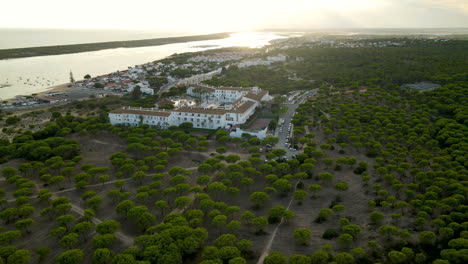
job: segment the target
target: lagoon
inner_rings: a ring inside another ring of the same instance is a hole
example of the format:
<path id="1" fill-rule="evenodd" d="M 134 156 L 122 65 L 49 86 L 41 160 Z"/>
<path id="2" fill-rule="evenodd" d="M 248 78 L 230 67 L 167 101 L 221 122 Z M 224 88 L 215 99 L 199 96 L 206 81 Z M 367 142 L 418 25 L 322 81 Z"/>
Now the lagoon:
<path id="1" fill-rule="evenodd" d="M 239 33 L 231 33 L 229 38 L 213 40 L 200 41 L 136 48 L 121 48 L 71 54 L 14 59 L 0 60 L 0 87 L 7 85 L 6 87 L 0 89 L 0 100 L 10 99 L 17 95 L 29 95 L 47 90 L 50 87 L 69 82 L 70 78 L 70 72 L 72 72 L 76 80 L 82 79 L 84 75 L 89 74 L 92 76 L 97 76 L 120 70 L 125 70 L 129 67 L 161 59 L 176 53 L 195 52 L 217 48 L 230 47 L 261 47 L 268 44 L 271 40 L 283 37 L 271 32 L 243 32 Z"/>

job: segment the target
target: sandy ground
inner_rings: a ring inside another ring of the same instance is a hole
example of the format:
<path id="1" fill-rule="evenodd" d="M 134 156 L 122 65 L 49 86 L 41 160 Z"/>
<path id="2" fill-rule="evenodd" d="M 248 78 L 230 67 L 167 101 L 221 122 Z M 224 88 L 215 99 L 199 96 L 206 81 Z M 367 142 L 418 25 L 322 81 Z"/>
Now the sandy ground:
<path id="1" fill-rule="evenodd" d="M 67 92 L 74 88 L 72 87 L 68 87 L 69 83 L 65 84 L 64 84 L 47 88 L 47 90 L 36 94 L 40 96 L 45 96 L 46 93 L 51 93 L 57 92 L 55 93 Z M 48 105 L 44 104 L 40 104 L 42 105 L 36 105 L 32 107 L 28 108 L 21 108 L 9 109 L 7 110 L 12 110 L 19 114 L 28 112 L 39 109 L 47 109 L 51 107 L 56 106 L 56 104 L 50 104 Z M 5 101 L 12 102 L 17 101 L 13 98 L 12 98 Z"/>
<path id="2" fill-rule="evenodd" d="M 67 92 L 74 88 L 75 87 L 69 87 L 70 83 L 64 83 L 66 84 L 56 85 L 58 86 L 53 86 L 46 88 L 47 89 L 43 91 L 38 93 L 34 93 L 40 96 L 45 96 L 46 93 L 57 92 Z M 4 101 L 13 102 L 17 101 L 14 99 L 16 98 L 9 98 Z"/>
<path id="3" fill-rule="evenodd" d="M 231 206 L 235 205 L 240 207 L 241 211 L 250 210 L 258 216 L 268 216 L 268 209 L 276 205 L 290 206 L 296 217 L 289 222 L 278 225 L 269 225 L 265 228 L 266 234 L 256 236 L 252 227 L 243 227 L 237 233 L 238 237 L 251 240 L 253 244 L 254 259 L 249 259 L 249 263 L 256 263 L 264 251 L 266 243 L 271 242 L 271 247 L 267 251 L 279 251 L 288 256 L 295 254 L 310 254 L 319 249 L 326 243 L 330 243 L 339 251 L 345 251 L 353 247 L 365 247 L 367 240 L 374 239 L 375 231 L 367 225 L 369 212 L 367 201 L 376 197 L 366 191 L 370 188 L 362 185 L 361 176 L 354 174 L 348 166 L 339 171 L 334 171 L 333 167 L 327 168 L 319 161 L 312 175 L 327 171 L 333 173 L 335 178 L 333 183 L 325 183 L 318 180 L 314 177 L 303 180 L 305 188 L 315 183 L 323 185 L 324 189 L 320 192 L 315 199 L 308 198 L 300 205 L 294 202 L 290 203 L 292 196 L 292 191 L 286 197 L 282 197 L 277 194 L 272 194 L 271 199 L 263 208 L 254 209 L 248 195 L 213 195 L 213 199 L 219 202 L 224 202 Z M 114 135 L 106 132 L 90 135 L 75 135 L 70 137 L 81 141 L 81 152 L 84 158 L 82 163 L 91 163 L 97 166 L 107 166 L 111 167 L 109 158 L 113 153 L 125 150 L 126 142 Z M 141 235 L 141 230 L 137 228 L 133 222 L 123 219 L 117 215 L 114 209 L 116 205 L 106 196 L 107 192 L 116 187 L 111 184 L 97 186 L 98 182 L 93 182 L 92 189 L 106 199 L 96 214 L 100 220 L 116 219 L 122 222 L 122 233 L 132 237 Z M 334 228 L 340 232 L 339 217 L 350 217 L 351 223 L 360 225 L 362 229 L 361 233 L 349 248 L 339 245 L 336 238 L 331 240 L 326 240 L 320 237 L 327 228 Z M 210 157 L 210 153 L 214 152 L 214 146 L 210 146 L 207 152 L 201 153 L 195 152 L 189 153 L 185 152 L 170 159 L 170 168 L 175 165 L 187 168 L 195 168 L 199 164 L 193 160 L 204 160 Z M 332 216 L 321 224 L 314 222 L 320 209 L 330 207 L 331 203 L 337 196 L 341 196 L 341 202 L 346 208 L 342 214 Z M 353 156 L 359 160 L 368 162 L 371 169 L 373 161 L 352 147 L 347 147 L 344 155 L 338 152 L 339 146 L 334 150 L 324 150 L 325 157 L 333 158 Z M 154 197 L 144 201 L 138 201 L 137 204 L 148 206 L 150 212 L 157 216 L 157 222 L 162 221 L 162 216 L 169 212 L 162 213 L 153 207 L 155 201 L 160 199 L 167 200 L 170 204 L 178 196 L 165 196 L 158 192 Z M 310 228 L 312 232 L 312 238 L 308 246 L 298 245 L 292 235 L 293 230 L 303 227 Z M 255 191 L 259 191 L 269 185 L 263 175 L 255 176 L 255 184 L 251 186 L 238 186 L 242 194 L 249 194 Z M 86 208 L 86 204 L 80 198 L 84 190 L 71 190 L 62 194 L 69 197 L 81 208 Z M 326 138 L 319 127 L 307 127 L 308 132 L 316 133 L 315 142 L 321 144 L 326 142 Z M 135 200 L 134 195 L 141 184 L 128 180 L 124 187 L 125 191 L 129 191 L 133 195 L 128 199 Z M 205 226 L 211 231 L 206 245 L 212 244 L 220 232 L 205 221 Z M 347 182 L 350 188 L 346 191 L 341 192 L 334 189 L 334 183 L 343 181 Z M 234 145 L 227 148 L 231 151 L 225 155 L 236 154 L 245 159 L 251 156 L 245 153 L 237 153 L 240 149 Z M 29 237 L 18 241 L 18 245 L 38 245 L 41 241 L 28 241 Z M 14 187 L 0 180 L 0 187 L 5 188 L 11 197 Z M 53 248 L 58 247 L 57 240 L 50 239 L 48 245 Z M 168 186 L 167 177 L 162 179 L 163 183 L 161 190 Z M 113 247 L 119 251 L 124 248 L 123 244 L 118 244 Z M 142 184 L 150 184 L 153 180 L 149 177 L 144 180 Z M 38 233 L 38 237 L 42 239 L 47 236 L 47 232 Z M 47 231 L 55 226 L 51 224 L 44 225 Z M 228 219 L 240 219 L 240 214 L 236 214 Z M 79 246 L 86 249 L 90 245 L 85 242 Z M 196 178 L 200 174 L 194 171 L 191 179 Z M 19 161 L 10 161 L 8 165 L 13 166 Z M 71 188 L 73 184 L 67 183 L 66 187 Z M 387 215 L 385 223 L 390 223 Z M 111 180 L 117 179 L 111 174 Z M 218 176 L 212 180 L 221 180 Z M 34 229 L 34 235 L 38 231 Z M 86 260 L 90 260 L 89 254 Z"/>
<path id="4" fill-rule="evenodd" d="M 46 93 L 66 93 L 66 96 L 58 96 L 60 97 L 64 97 L 68 99 L 68 101 L 64 102 L 49 104 L 47 103 L 28 106 L 15 107 L 3 108 L 3 110 L 9 111 L 13 111 L 17 113 L 22 113 L 40 109 L 47 109 L 51 107 L 68 103 L 72 101 L 89 99 L 92 96 L 97 96 L 101 94 L 110 95 L 123 95 L 121 94 L 103 90 L 101 89 L 94 89 L 79 87 L 69 87 L 70 83 L 68 83 L 54 86 L 48 88 L 44 91 L 36 94 L 39 96 L 47 96 Z M 7 101 L 12 103 L 18 101 L 15 99 L 8 99 Z"/>
<path id="5" fill-rule="evenodd" d="M 46 93 L 55 92 L 66 92 L 70 90 L 76 88 L 74 87 L 69 87 L 70 83 L 65 83 L 60 85 L 54 86 L 47 88 L 47 90 L 38 94 L 42 95 Z"/>

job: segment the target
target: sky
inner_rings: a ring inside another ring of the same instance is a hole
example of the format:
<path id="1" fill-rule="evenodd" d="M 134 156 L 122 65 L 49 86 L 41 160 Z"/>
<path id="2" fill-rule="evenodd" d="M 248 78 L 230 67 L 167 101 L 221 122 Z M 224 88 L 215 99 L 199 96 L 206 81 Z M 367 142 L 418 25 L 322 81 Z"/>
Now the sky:
<path id="1" fill-rule="evenodd" d="M 78 1 L 64 0 L 1 0 L 2 14 L 0 18 L 0 28 L 77 28 L 96 29 L 101 28 L 124 29 L 167 30 L 202 33 L 262 29 L 266 28 L 301 29 L 342 28 L 427 28 L 468 27 L 468 0 L 124 0 L 82 0 Z"/>

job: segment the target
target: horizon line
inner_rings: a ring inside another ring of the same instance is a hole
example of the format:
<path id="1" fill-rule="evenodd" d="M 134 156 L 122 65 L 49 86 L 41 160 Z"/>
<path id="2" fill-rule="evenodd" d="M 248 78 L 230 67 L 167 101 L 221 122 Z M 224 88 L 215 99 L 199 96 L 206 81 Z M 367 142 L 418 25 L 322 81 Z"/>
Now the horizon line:
<path id="1" fill-rule="evenodd" d="M 240 32 L 274 30 L 322 30 L 345 29 L 468 29 L 468 27 L 446 27 L 440 26 L 442 27 L 298 27 L 296 28 L 292 27 L 288 28 L 274 27 L 270 27 L 251 29 L 225 30 L 223 31 L 215 31 L 218 32 Z M 85 28 L 71 27 L 67 28 L 49 27 L 6 27 L 0 26 L 0 29 L 39 29 L 62 30 L 121 30 L 130 31 L 134 30 L 149 31 L 175 32 L 186 32 L 184 33 L 193 32 L 210 32 L 208 31 L 197 31 L 193 30 L 173 29 L 167 29 L 145 28 L 108 28 L 104 27 L 100 28 Z"/>

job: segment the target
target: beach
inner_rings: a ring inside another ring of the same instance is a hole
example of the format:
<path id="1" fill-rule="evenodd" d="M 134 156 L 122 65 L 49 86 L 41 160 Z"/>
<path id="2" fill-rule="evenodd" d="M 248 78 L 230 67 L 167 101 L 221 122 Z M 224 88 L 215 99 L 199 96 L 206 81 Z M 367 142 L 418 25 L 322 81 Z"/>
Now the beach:
<path id="1" fill-rule="evenodd" d="M 4 100 L 3 102 L 7 102 L 11 104 L 25 104 L 18 106 L 3 106 L 1 110 L 17 112 L 26 112 L 39 109 L 46 109 L 51 107 L 68 103 L 74 101 L 85 100 L 94 97 L 100 97 L 108 95 L 115 95 L 120 96 L 123 94 L 99 89 L 94 89 L 75 86 L 70 86 L 70 83 L 53 86 L 48 88 L 44 91 L 34 94 L 35 99 L 22 97 L 20 96 L 13 99 Z M 42 100 L 58 100 L 55 102 L 46 103 Z M 42 101 L 42 103 L 37 103 L 38 101 Z"/>
<path id="2" fill-rule="evenodd" d="M 46 89 L 46 91 L 38 93 L 40 95 L 42 95 L 46 93 L 66 92 L 73 89 L 75 87 L 70 86 L 70 83 L 66 83 L 64 84 L 59 85 L 55 86 L 52 86 Z"/>
<path id="3" fill-rule="evenodd" d="M 162 59 L 175 53 L 196 52 L 217 48 L 234 47 L 260 47 L 268 44 L 270 40 L 277 39 L 282 37 L 270 32 L 247 32 L 231 34 L 229 38 L 211 40 L 197 41 L 156 46 L 135 48 L 120 48 L 80 53 L 49 56 L 43 56 L 24 58 L 0 60 L 0 84 L 9 84 L 10 86 L 0 89 L 0 99 L 3 100 L 13 98 L 17 95 L 29 95 L 50 90 L 50 87 L 55 87 L 63 84 L 69 82 L 71 71 L 76 81 L 82 79 L 86 74 L 90 74 L 92 77 L 106 74 L 117 71 L 127 70 L 129 66 L 138 65 Z"/>
<path id="4" fill-rule="evenodd" d="M 65 93 L 70 91 L 76 88 L 77 87 L 71 87 L 69 82 L 64 84 L 58 85 L 49 87 L 45 89 L 45 90 L 41 92 L 35 93 L 36 96 L 47 96 L 47 94 L 54 93 Z M 3 101 L 13 102 L 17 100 L 14 98 L 10 98 Z"/>

